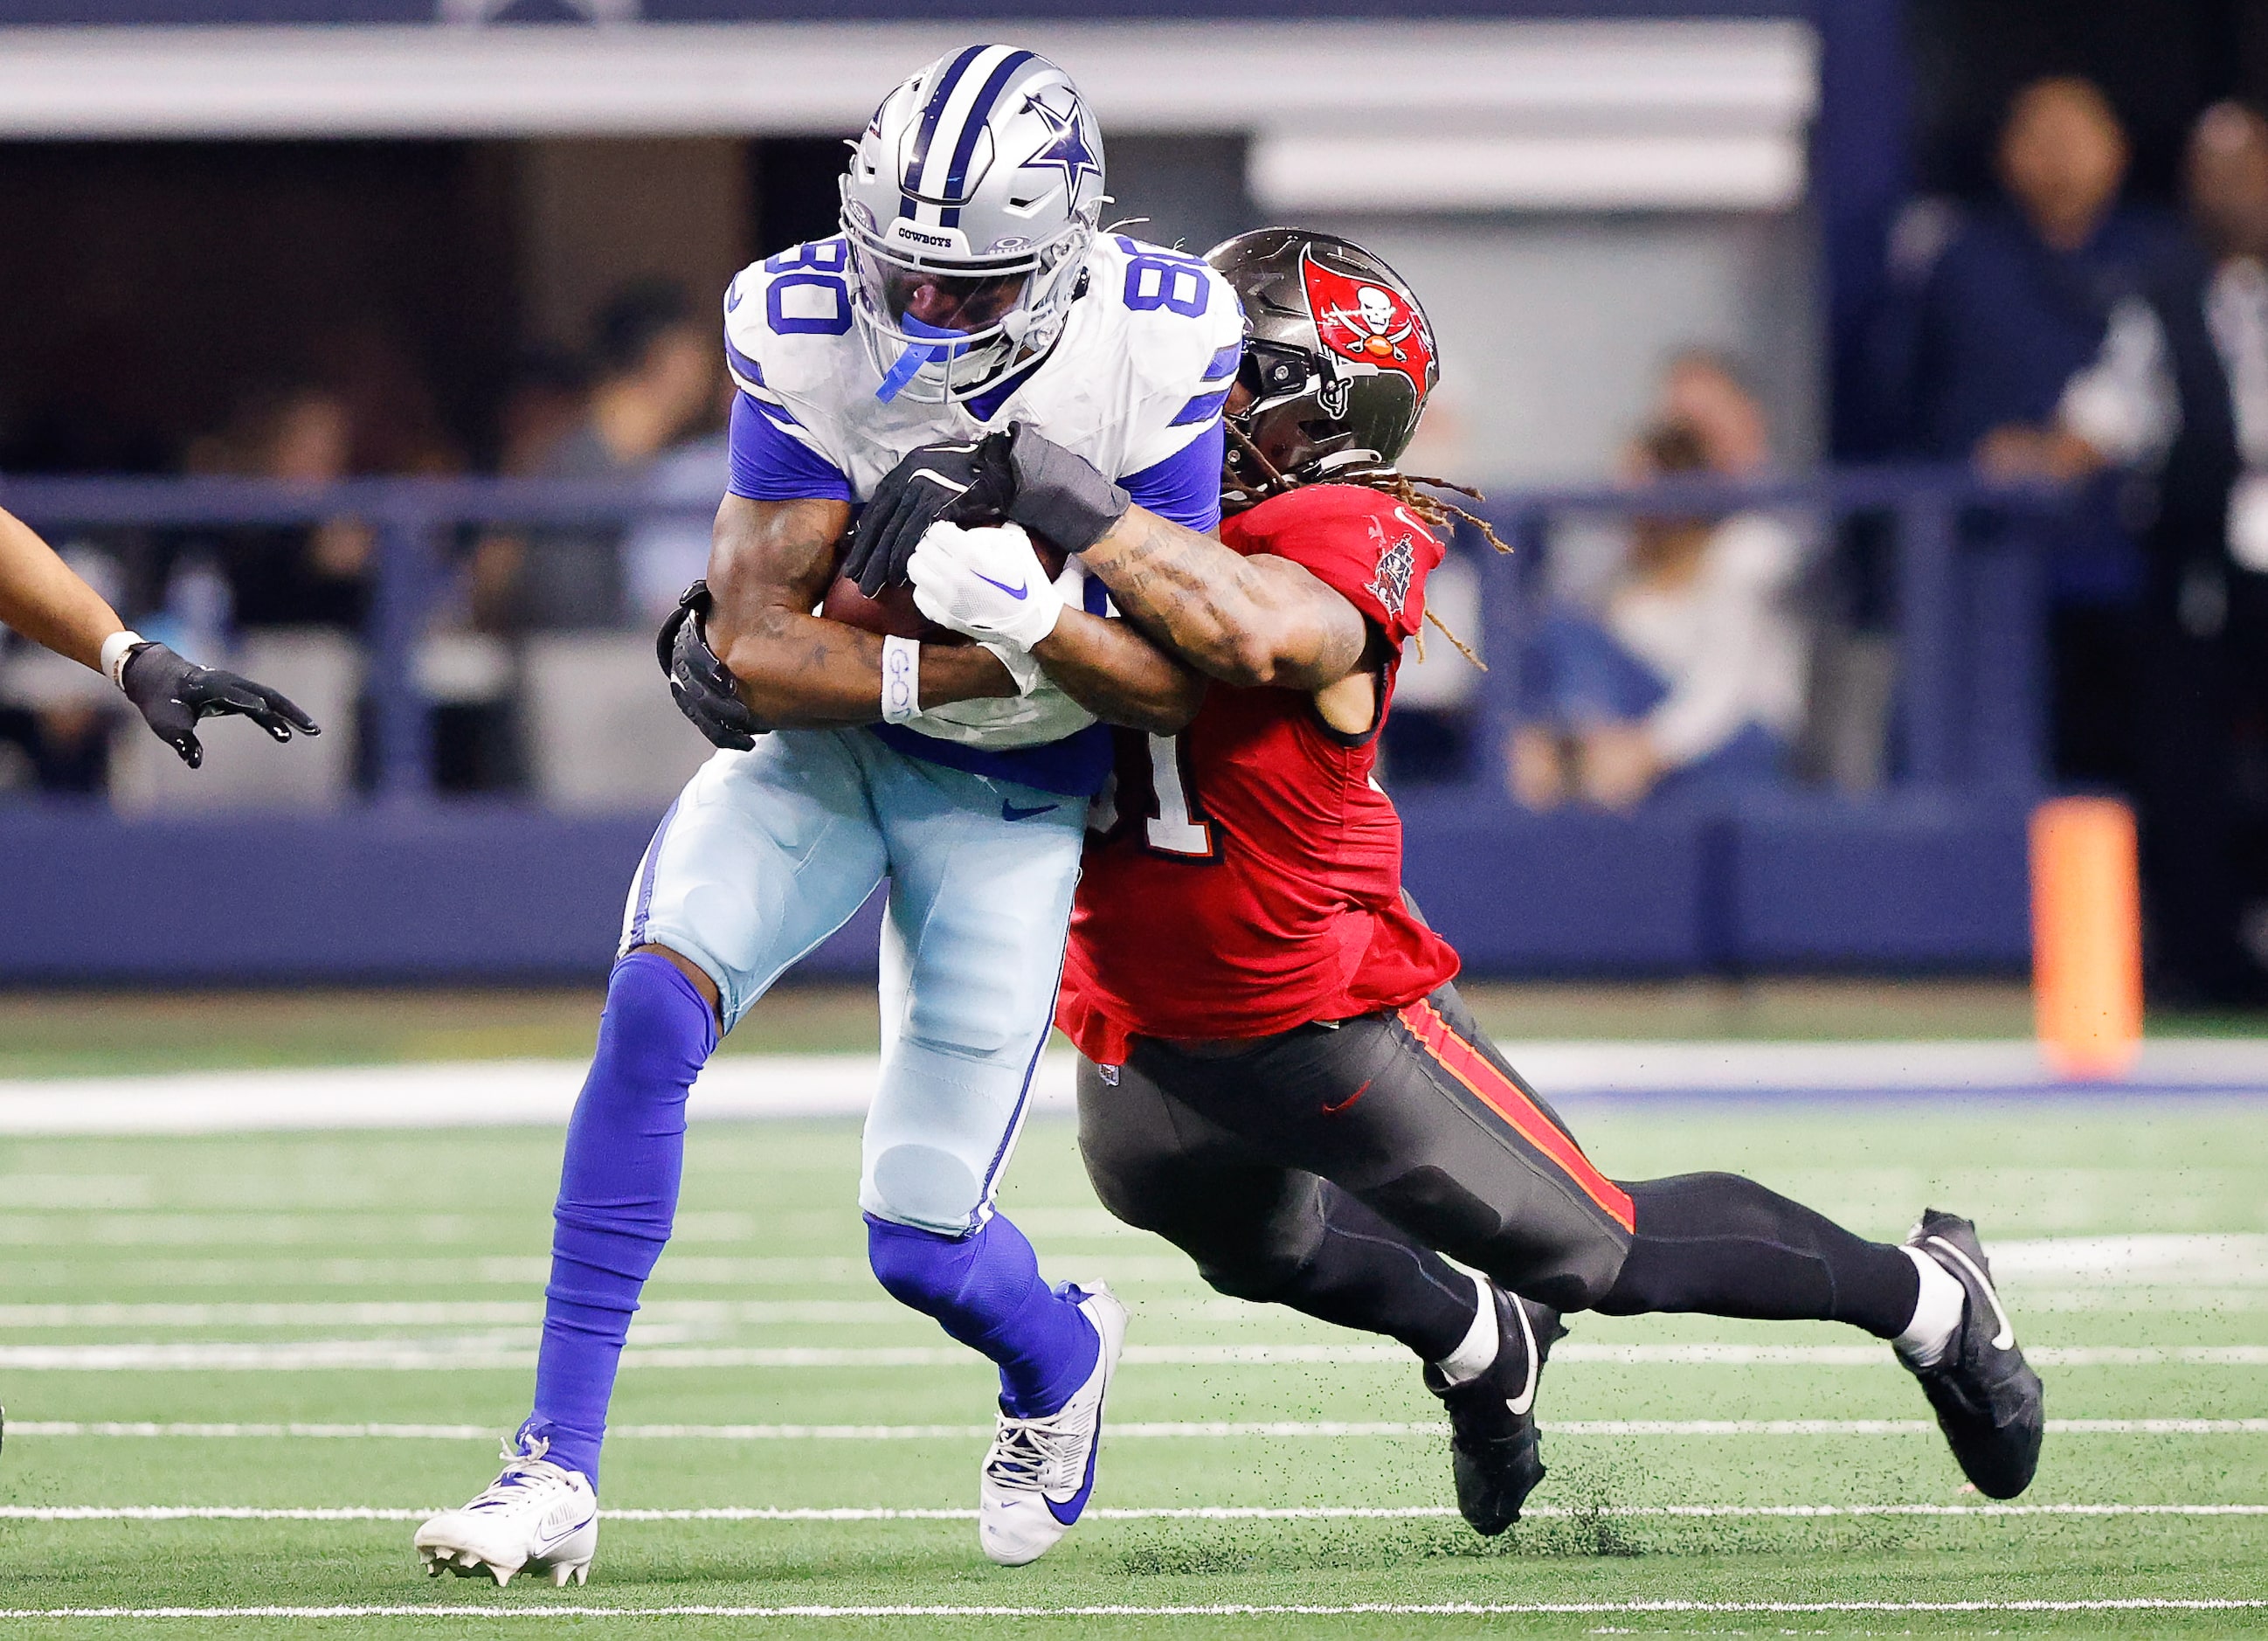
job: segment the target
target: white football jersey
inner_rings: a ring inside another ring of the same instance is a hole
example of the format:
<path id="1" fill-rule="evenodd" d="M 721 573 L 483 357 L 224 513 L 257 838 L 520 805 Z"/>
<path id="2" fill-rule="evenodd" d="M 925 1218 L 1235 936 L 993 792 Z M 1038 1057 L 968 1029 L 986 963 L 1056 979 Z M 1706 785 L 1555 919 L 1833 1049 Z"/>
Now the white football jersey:
<path id="1" fill-rule="evenodd" d="M 880 399 L 881 374 L 852 327 L 844 241 L 839 236 L 807 244 L 747 268 L 735 278 L 725 298 L 725 332 L 734 379 L 782 429 L 839 470 L 862 501 L 907 453 L 943 438 L 973 438 L 1022 421 L 1116 480 L 1140 472 L 1182 450 L 1218 419 L 1241 352 L 1243 315 L 1233 289 L 1204 261 L 1116 235 L 1098 234 L 1086 256 L 1087 283 L 1055 347 L 1021 378 L 1003 401 L 983 394 L 968 404 Z"/>
<path id="2" fill-rule="evenodd" d="M 1097 234 L 1086 255 L 1085 284 L 1057 342 L 1037 364 L 1007 374 L 990 391 L 958 403 L 880 397 L 883 376 L 853 324 L 845 242 L 840 236 L 807 243 L 743 269 L 730 286 L 725 302 L 727 359 L 736 383 L 771 424 L 838 471 L 861 502 L 912 449 L 942 440 L 967 440 L 1024 422 L 1116 481 L 1138 475 L 1183 451 L 1218 423 L 1242 350 L 1243 315 L 1233 289 L 1204 261 L 1118 235 Z M 1055 742 L 1094 720 L 1050 684 L 1020 701 L 971 702 L 924 714 L 908 724 L 926 735 L 973 747 L 1013 748 Z"/>

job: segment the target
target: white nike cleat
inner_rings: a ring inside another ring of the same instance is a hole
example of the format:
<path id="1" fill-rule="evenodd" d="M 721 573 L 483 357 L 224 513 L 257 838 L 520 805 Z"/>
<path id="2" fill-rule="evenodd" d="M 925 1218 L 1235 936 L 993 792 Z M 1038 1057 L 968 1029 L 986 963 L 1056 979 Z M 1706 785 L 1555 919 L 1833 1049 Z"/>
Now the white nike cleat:
<path id="1" fill-rule="evenodd" d="M 554 1586 L 585 1583 L 598 1539 L 598 1511 L 594 1490 L 583 1473 L 565 1469 L 542 1457 L 549 1443 L 537 1437 L 522 1452 L 508 1442 L 504 1448 L 504 1468 L 490 1486 L 464 1507 L 442 1512 L 422 1524 L 412 1540 L 431 1577 L 451 1571 L 466 1578 L 487 1571 L 500 1588 L 525 1569 L 548 1572 Z"/>
<path id="2" fill-rule="evenodd" d="M 1077 1284 L 1068 1291 L 1085 1294 L 1079 1306 L 1098 1332 L 1100 1346 L 1096 1365 L 1087 1379 L 1057 1413 L 1020 1420 L 1003 1412 L 981 1474 L 978 1530 L 981 1546 L 988 1558 L 1002 1565 L 1023 1565 L 1038 1559 L 1078 1521 L 1092 1494 L 1101 1440 L 1104 1401 L 1123 1344 L 1128 1312 L 1106 1286 Z"/>

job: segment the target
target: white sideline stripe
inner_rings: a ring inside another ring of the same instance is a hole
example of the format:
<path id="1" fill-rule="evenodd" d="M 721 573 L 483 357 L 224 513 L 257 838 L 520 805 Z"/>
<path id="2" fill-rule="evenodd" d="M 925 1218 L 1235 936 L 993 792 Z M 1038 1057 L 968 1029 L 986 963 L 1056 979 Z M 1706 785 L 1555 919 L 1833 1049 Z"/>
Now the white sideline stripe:
<path id="1" fill-rule="evenodd" d="M 1885 1517 L 1972 1518 L 2268 1517 L 2268 1504 L 2075 1504 L 1866 1505 L 1535 1506 L 1523 1511 L 1523 1519 L 1587 1520 L 1601 1516 L 1630 1519 L 1821 1519 Z M 442 1513 L 443 1507 L 283 1507 L 213 1505 L 0 1505 L 0 1520 L 58 1522 L 117 1520 L 234 1520 L 411 1522 Z M 964 1521 L 977 1519 L 977 1510 L 954 1507 L 777 1507 L 718 1506 L 671 1509 L 606 1509 L 601 1516 L 611 1522 L 775 1522 Z M 1109 1520 L 1348 1520 L 1451 1519 L 1459 1512 L 1447 1505 L 1347 1506 L 1285 1506 L 1091 1507 L 1085 1517 Z"/>
<path id="2" fill-rule="evenodd" d="M 144 1076 L 0 1080 L 0 1134 L 31 1135 L 193 1133 L 564 1124 L 588 1069 L 585 1061 L 502 1060 L 380 1066 L 265 1069 Z M 863 1115 L 880 1078 L 878 1055 L 729 1056 L 709 1063 L 693 1086 L 687 1113 L 696 1122 Z M 1075 1056 L 1044 1055 L 1032 1085 L 1035 1109 L 1071 1110 Z"/>
<path id="3" fill-rule="evenodd" d="M 268 1069 L 146 1076 L 0 1080 L 0 1135 L 122 1134 L 563 1124 L 587 1069 L 584 1061 L 516 1060 L 385 1066 Z M 1619 1092 L 1744 1095 L 1800 1090 L 1832 1093 L 2050 1093 L 2058 1088 L 2030 1042 L 1510 1042 L 1501 1045 L 1530 1080 L 1556 1097 Z M 695 1121 L 864 1114 L 880 1074 L 876 1055 L 731 1056 L 711 1063 L 695 1085 L 688 1110 Z M 2251 1093 L 2268 1090 L 2268 1041 L 2152 1039 L 2126 1085 Z M 1074 1056 L 1045 1055 L 1033 1087 L 1036 1109 L 1071 1109 Z"/>
<path id="4" fill-rule="evenodd" d="M 139 1343 L 0 1346 L 0 1368 L 30 1371 L 272 1372 L 334 1370 L 524 1369 L 534 1365 L 536 1351 L 476 1336 L 460 1341 L 320 1340 L 282 1343 Z M 938 1347 L 632 1347 L 624 1351 L 625 1363 L 652 1369 L 791 1368 L 926 1368 L 979 1365 L 981 1358 L 964 1350 Z M 1561 1344 L 1553 1350 L 1555 1360 L 1623 1365 L 1888 1366 L 1895 1363 L 1887 1345 L 1783 1346 L 1695 1343 L 1685 1344 Z M 1251 1344 L 1128 1346 L 1122 1359 L 1135 1365 L 1200 1366 L 1389 1363 L 1406 1365 L 1409 1353 L 1397 1344 Z M 2044 1347 L 2025 1353 L 2038 1366 L 2268 1366 L 2268 1344 L 2169 1347 Z"/>
<path id="5" fill-rule="evenodd" d="M 472 1424 L 197 1423 L 18 1421 L 6 1426 L 9 1436 L 55 1438 L 493 1440 L 499 1432 L 492 1426 Z M 1903 1436 L 1932 1434 L 1936 1427 L 1926 1420 L 1593 1420 L 1542 1421 L 1545 1432 L 1565 1437 Z M 609 1427 L 611 1439 L 733 1441 L 987 1439 L 995 1432 L 986 1424 L 829 1425 L 778 1424 L 630 1424 Z M 1114 1439 L 1255 1438 L 1327 1439 L 1442 1436 L 1449 1428 L 1443 1421 L 1211 1421 L 1112 1423 L 1108 1432 Z M 2268 1418 L 2049 1419 L 2047 1432 L 2068 1435 L 2202 1435 L 2268 1434 Z"/>
<path id="6" fill-rule="evenodd" d="M 2138 1235 L 1996 1240 L 1990 1250 L 1997 1281 L 2026 1310 L 2255 1309 L 2268 1306 L 2268 1234 L 2149 1233 Z M 460 1290 L 469 1284 L 539 1289 L 549 1277 L 549 1256 L 467 1258 L 131 1259 L 104 1267 L 109 1281 L 160 1290 L 223 1287 L 255 1291 L 322 1286 L 393 1289 L 410 1303 L 438 1288 Z M 805 1285 L 871 1292 L 864 1259 L 816 1256 L 725 1256 L 673 1248 L 663 1273 L 670 1287 Z M 1202 1296 L 1194 1267 L 1182 1256 L 1114 1251 L 1103 1257 L 1111 1283 L 1167 1283 Z M 40 1267 L 18 1260 L 0 1269 L 0 1285 L 83 1291 L 88 1277 L 84 1257 Z M 47 1198 L 60 1196 L 57 1186 L 79 1179 L 115 1185 L 109 1176 L 0 1176 L 0 1202 L 10 1202 L 9 1181 L 40 1177 Z M 1248 1313 L 1248 1305 L 1197 1298 L 1207 1316 Z M 78 1233 L 76 1222 L 61 1222 L 57 1240 L 69 1240 Z M 1084 1235 L 1089 1225 L 1082 1220 L 1067 1228 Z M 15 1307 L 26 1316 L 39 1306 Z M 1050 1239 L 1067 1233 L 1057 1224 Z M 2043 1282 L 2085 1285 L 2045 1287 Z"/>
<path id="7" fill-rule="evenodd" d="M 2143 1597 L 1936 1602 L 1709 1602 L 1682 1601 L 1573 1603 L 1225 1604 L 1197 1606 L 1103 1605 L 1054 1608 L 990 1606 L 615 1607 L 543 1604 L 526 1607 L 472 1606 L 189 1608 L 0 1609 L 0 1618 L 298 1619 L 457 1616 L 502 1620 L 550 1617 L 649 1618 L 703 1616 L 769 1619 L 929 1618 L 1212 1617 L 1319 1616 L 1634 1615 L 1649 1614 L 1810 1615 L 1837 1613 L 1925 1614 L 2251 1610 L 2268 1607 L 2268 1599 Z"/>
<path id="8" fill-rule="evenodd" d="M 540 1325 L 544 1314 L 541 1300 L 519 1301 L 442 1301 L 0 1304 L 0 1329 L 83 1328 L 120 1327 L 158 1328 L 350 1326 Z M 663 1300 L 643 1303 L 640 1316 L 664 1322 L 782 1324 L 902 1323 L 909 1318 L 907 1307 L 887 1299 L 831 1300 Z"/>

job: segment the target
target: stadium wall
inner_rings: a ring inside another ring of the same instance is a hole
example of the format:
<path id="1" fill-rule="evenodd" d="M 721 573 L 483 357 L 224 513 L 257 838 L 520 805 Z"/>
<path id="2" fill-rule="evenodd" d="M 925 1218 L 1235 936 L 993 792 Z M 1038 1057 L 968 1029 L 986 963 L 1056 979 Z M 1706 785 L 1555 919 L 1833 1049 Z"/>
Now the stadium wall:
<path id="1" fill-rule="evenodd" d="M 11 891 L 0 909 L 0 984 L 235 984 L 453 982 L 595 982 L 608 968 L 629 882 L 651 830 L 650 818 L 571 817 L 503 806 L 457 806 L 302 818 L 243 814 L 126 820 L 102 809 L 45 804 L 0 813 L 0 847 Z M 1789 795 L 1707 810 L 1655 807 L 1636 814 L 1476 813 L 1468 804 L 1408 802 L 1410 891 L 1480 975 L 1622 975 L 1786 969 L 1987 971 L 2021 967 L 2028 954 L 2023 802 L 2015 797 L 1923 795 L 1856 804 Z M 857 978 L 873 974 L 879 900 L 803 964 L 806 977 Z"/>

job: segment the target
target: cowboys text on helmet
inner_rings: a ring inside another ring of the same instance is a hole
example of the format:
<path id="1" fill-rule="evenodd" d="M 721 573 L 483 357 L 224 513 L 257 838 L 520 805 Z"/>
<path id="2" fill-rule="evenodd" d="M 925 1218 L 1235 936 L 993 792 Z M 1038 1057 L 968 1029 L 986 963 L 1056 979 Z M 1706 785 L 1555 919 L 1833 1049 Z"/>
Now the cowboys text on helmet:
<path id="1" fill-rule="evenodd" d="M 966 399 L 1050 346 L 1065 322 L 1105 196 L 1102 139 L 1077 87 L 1059 67 L 1027 49 L 981 44 L 943 56 L 889 93 L 858 140 L 842 184 L 842 225 L 851 250 L 854 320 L 883 379 L 880 394 L 932 401 Z"/>

